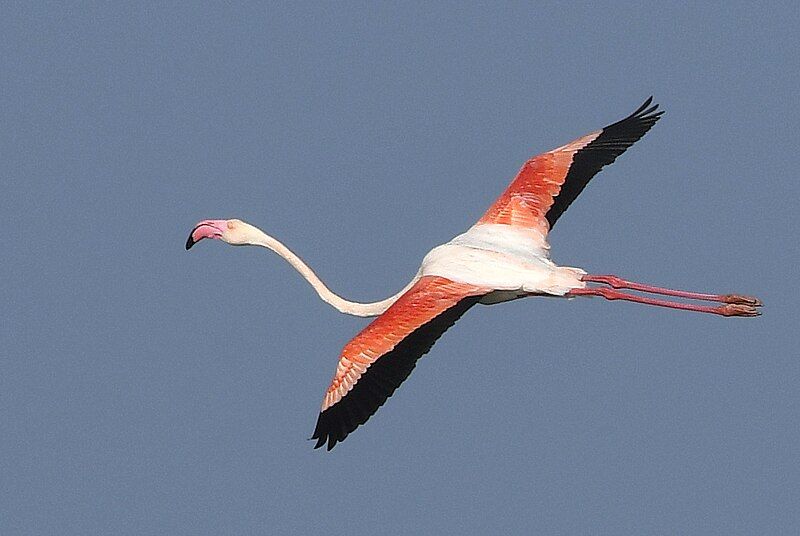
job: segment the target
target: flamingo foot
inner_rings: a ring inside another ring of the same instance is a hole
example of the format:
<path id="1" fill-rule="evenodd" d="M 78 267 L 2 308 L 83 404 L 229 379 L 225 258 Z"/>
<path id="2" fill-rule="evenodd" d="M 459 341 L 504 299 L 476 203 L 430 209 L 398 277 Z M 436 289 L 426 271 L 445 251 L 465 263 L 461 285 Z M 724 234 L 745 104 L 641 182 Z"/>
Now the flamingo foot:
<path id="1" fill-rule="evenodd" d="M 718 307 L 719 313 L 724 316 L 732 316 L 751 317 L 760 316 L 761 312 L 754 306 L 741 303 L 729 303 L 725 305 Z"/>
<path id="2" fill-rule="evenodd" d="M 748 305 L 754 307 L 760 307 L 764 304 L 757 298 L 749 296 L 733 294 L 726 294 L 728 295 L 723 295 L 721 300 L 725 303 L 732 304 L 737 304 Z"/>

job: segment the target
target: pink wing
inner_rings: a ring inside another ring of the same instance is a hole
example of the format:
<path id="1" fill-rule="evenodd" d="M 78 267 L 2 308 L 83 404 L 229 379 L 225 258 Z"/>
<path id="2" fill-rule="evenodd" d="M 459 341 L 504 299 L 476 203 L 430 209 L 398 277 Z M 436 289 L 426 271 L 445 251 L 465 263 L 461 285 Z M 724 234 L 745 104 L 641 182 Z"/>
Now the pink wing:
<path id="1" fill-rule="evenodd" d="M 651 96 L 641 107 L 628 117 L 603 129 L 586 135 L 568 144 L 533 158 L 524 164 L 516 177 L 505 191 L 482 217 L 478 223 L 504 224 L 536 229 L 546 235 L 560 216 L 582 191 L 591 179 L 602 167 L 611 163 L 630 146 L 641 138 L 656 122 L 664 112 L 656 112 L 658 105 L 649 106 L 653 100 Z"/>
<path id="2" fill-rule="evenodd" d="M 351 340 L 342 350 L 334 377 L 325 395 L 313 438 L 317 440 L 316 449 L 327 443 L 328 451 L 360 425 L 366 422 L 409 375 L 420 357 L 429 351 L 435 341 L 490 289 L 451 281 L 439 276 L 424 276 L 388 309 Z"/>

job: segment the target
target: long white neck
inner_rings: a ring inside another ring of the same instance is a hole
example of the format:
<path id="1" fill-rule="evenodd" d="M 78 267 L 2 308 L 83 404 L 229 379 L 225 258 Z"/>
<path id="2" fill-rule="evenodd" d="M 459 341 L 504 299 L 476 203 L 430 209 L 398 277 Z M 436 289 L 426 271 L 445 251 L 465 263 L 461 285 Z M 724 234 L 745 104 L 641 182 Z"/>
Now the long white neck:
<path id="1" fill-rule="evenodd" d="M 396 294 L 383 300 L 371 303 L 360 303 L 347 300 L 332 292 L 311 269 L 304 261 L 279 241 L 254 226 L 249 225 L 250 229 L 247 235 L 247 241 L 240 245 L 251 245 L 260 246 L 272 250 L 283 258 L 290 264 L 311 284 L 322 300 L 329 304 L 340 312 L 355 316 L 366 317 L 379 316 L 401 296 L 414 285 L 419 278 L 418 273 L 408 285 Z"/>

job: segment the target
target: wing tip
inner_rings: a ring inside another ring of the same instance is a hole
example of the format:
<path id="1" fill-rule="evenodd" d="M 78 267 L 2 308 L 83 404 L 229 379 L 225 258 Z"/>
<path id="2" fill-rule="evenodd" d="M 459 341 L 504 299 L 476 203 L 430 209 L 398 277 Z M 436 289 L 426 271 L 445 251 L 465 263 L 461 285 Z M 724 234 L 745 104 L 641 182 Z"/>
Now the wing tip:
<path id="1" fill-rule="evenodd" d="M 631 119 L 644 120 L 652 120 L 653 122 L 657 121 L 659 117 L 664 114 L 664 110 L 657 111 L 660 105 L 658 103 L 652 104 L 654 96 L 650 95 L 638 109 L 622 121 Z"/>
<path id="2" fill-rule="evenodd" d="M 311 441 L 315 440 L 317 441 L 313 448 L 314 450 L 318 449 L 324 445 L 326 443 L 327 439 L 326 435 L 322 434 L 320 435 L 315 435 L 308 439 Z"/>
<path id="3" fill-rule="evenodd" d="M 375 410 L 359 418 L 349 414 L 350 410 L 347 405 L 353 403 L 352 400 L 343 398 L 339 402 L 320 412 L 314 432 L 310 440 L 317 440 L 313 448 L 318 449 L 326 445 L 326 451 L 332 450 L 336 444 L 342 442 L 355 430 L 366 422 L 375 411 L 384 404 L 385 399 L 375 404 Z"/>
<path id="4" fill-rule="evenodd" d="M 319 415 L 315 429 L 310 440 L 317 440 L 317 441 L 313 448 L 316 450 L 327 444 L 327 451 L 330 451 L 340 439 L 335 438 L 330 426 L 326 426 L 326 414 L 323 410 Z"/>
<path id="5" fill-rule="evenodd" d="M 626 148 L 642 137 L 660 118 L 664 114 L 664 110 L 659 110 L 659 104 L 652 104 L 653 100 L 651 95 L 630 115 L 602 129 L 601 133 L 609 133 L 613 132 L 612 136 L 622 136 L 625 142 Z M 600 143 L 594 143 L 594 147 L 600 147 L 604 144 Z"/>
<path id="6" fill-rule="evenodd" d="M 318 449 L 326 445 L 326 450 L 329 451 L 333 449 L 336 444 L 345 440 L 350 433 L 363 423 L 353 423 L 347 416 L 343 414 L 344 410 L 340 402 L 320 412 L 318 416 L 317 424 L 310 440 L 315 440 L 317 441 L 313 448 Z"/>

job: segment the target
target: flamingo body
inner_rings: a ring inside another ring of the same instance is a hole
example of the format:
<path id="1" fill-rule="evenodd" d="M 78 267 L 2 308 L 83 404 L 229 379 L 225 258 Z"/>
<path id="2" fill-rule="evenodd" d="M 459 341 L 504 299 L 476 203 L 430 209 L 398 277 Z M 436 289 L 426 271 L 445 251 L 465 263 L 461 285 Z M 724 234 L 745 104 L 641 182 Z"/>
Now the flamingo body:
<path id="1" fill-rule="evenodd" d="M 315 449 L 325 445 L 330 450 L 370 417 L 411 373 L 417 361 L 454 322 L 476 303 L 492 304 L 528 296 L 597 296 L 729 316 L 756 316 L 759 300 L 745 296 L 701 294 L 629 282 L 615 276 L 594 276 L 579 268 L 561 267 L 550 261 L 549 230 L 602 167 L 611 163 L 650 129 L 661 116 L 649 98 L 637 111 L 622 120 L 527 161 L 509 186 L 472 228 L 428 252 L 412 280 L 398 294 L 377 302 L 364 304 L 348 301 L 331 292 L 299 257 L 262 230 L 239 220 L 205 220 L 196 225 L 185 244 L 187 249 L 202 238 L 217 238 L 233 245 L 258 245 L 276 252 L 300 272 L 326 302 L 345 314 L 378 317 L 342 348 L 333 378 L 324 396 L 313 437 L 317 441 Z M 619 292 L 620 288 L 687 298 L 724 302 L 715 307 L 665 301 Z M 587 287 L 587 282 L 606 284 L 613 288 Z"/>
<path id="2" fill-rule="evenodd" d="M 582 288 L 586 286 L 580 279 L 586 272 L 580 269 L 556 266 L 549 258 L 549 246 L 542 235 L 536 230 L 502 224 L 477 224 L 465 233 L 444 244 L 433 249 L 422 261 L 421 274 L 439 276 L 457 282 L 476 284 L 489 289 L 487 299 L 495 303 L 503 300 L 498 296 L 509 296 L 508 291 L 518 292 L 520 296 L 531 294 L 545 294 L 562 296 L 574 288 Z"/>

